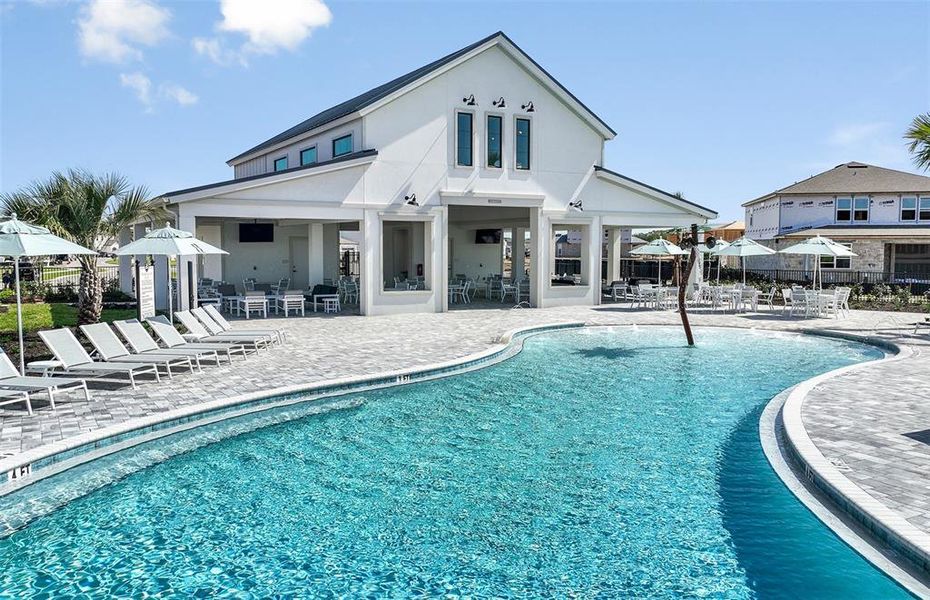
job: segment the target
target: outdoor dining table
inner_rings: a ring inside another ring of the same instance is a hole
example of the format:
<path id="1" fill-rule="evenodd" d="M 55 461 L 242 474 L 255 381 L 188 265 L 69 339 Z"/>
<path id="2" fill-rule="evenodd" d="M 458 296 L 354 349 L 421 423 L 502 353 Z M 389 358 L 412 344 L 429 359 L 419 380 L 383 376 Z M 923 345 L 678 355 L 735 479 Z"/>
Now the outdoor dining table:
<path id="1" fill-rule="evenodd" d="M 242 312 L 242 306 L 247 296 L 239 295 L 232 296 L 222 296 L 223 309 L 227 312 L 236 316 L 240 316 Z M 265 296 L 264 300 L 266 314 L 268 308 L 270 296 Z M 254 301 L 257 296 L 253 297 L 248 297 Z"/>
<path id="2" fill-rule="evenodd" d="M 317 308 L 318 304 L 323 304 L 326 299 L 339 299 L 339 294 L 325 293 L 327 294 L 314 294 L 312 297 L 313 312 L 317 312 Z"/>

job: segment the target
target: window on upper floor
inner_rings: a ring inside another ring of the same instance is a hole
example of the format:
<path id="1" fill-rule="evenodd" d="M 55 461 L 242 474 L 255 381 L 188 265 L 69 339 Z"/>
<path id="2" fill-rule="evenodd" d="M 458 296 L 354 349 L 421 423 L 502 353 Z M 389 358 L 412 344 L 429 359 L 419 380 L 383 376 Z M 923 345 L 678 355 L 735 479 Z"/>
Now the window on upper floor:
<path id="1" fill-rule="evenodd" d="M 869 220 L 870 197 L 855 197 L 853 205 L 853 221 L 858 222 L 865 222 Z"/>
<path id="2" fill-rule="evenodd" d="M 851 257 L 838 257 L 823 255 L 820 258 L 820 266 L 824 269 L 851 269 Z M 852 242 L 836 242 L 852 250 Z"/>
<path id="3" fill-rule="evenodd" d="M 900 221 L 914 221 L 917 217 L 917 197 L 902 196 L 900 203 Z"/>
<path id="4" fill-rule="evenodd" d="M 473 166 L 473 123 L 474 117 L 472 113 L 468 112 L 456 112 L 456 165 L 469 167 Z"/>
<path id="5" fill-rule="evenodd" d="M 503 120 L 501 116 L 495 115 L 488 115 L 486 132 L 487 140 L 487 157 L 486 166 L 492 168 L 502 168 L 502 126 Z"/>
<path id="6" fill-rule="evenodd" d="M 921 221 L 930 220 L 930 196 L 922 196 L 919 200 L 919 210 L 918 219 Z"/>
<path id="7" fill-rule="evenodd" d="M 531 159 L 531 148 L 530 144 L 531 138 L 531 123 L 530 119 L 522 118 L 515 118 L 515 168 L 521 170 L 526 170 L 530 169 Z"/>
<path id="8" fill-rule="evenodd" d="M 836 198 L 836 222 L 848 222 L 852 220 L 852 198 L 845 197 L 847 198 Z"/>
<path id="9" fill-rule="evenodd" d="M 274 160 L 274 164 L 273 164 L 275 172 L 286 170 L 288 167 L 288 160 L 287 156 L 283 156 Z"/>
<path id="10" fill-rule="evenodd" d="M 311 146 L 313 147 L 306 148 L 300 151 L 300 162 L 301 166 L 317 163 L 317 146 Z"/>
<path id="11" fill-rule="evenodd" d="M 353 143 L 352 134 L 348 134 L 332 140 L 332 155 L 334 158 L 340 156 L 351 153 L 353 150 Z"/>

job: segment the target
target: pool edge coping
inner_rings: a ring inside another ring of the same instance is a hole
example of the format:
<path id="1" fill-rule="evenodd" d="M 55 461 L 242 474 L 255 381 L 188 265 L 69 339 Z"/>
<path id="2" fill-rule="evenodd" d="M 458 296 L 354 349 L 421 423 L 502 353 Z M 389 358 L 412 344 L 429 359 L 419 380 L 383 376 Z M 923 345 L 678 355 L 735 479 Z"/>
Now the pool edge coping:
<path id="1" fill-rule="evenodd" d="M 920 354 L 910 346 L 871 336 L 824 329 L 812 329 L 803 333 L 864 343 L 886 350 L 886 355 L 881 359 L 853 364 L 823 373 L 802 381 L 777 395 L 765 407 L 784 399 L 778 412 L 781 421 L 780 428 L 784 436 L 785 448 L 791 454 L 786 457 L 779 446 L 780 455 L 791 467 L 791 458 L 811 486 L 828 497 L 829 504 L 822 504 L 827 511 L 850 518 L 878 541 L 886 545 L 911 567 L 924 575 L 930 574 L 930 535 L 913 525 L 895 510 L 886 506 L 857 485 L 826 458 L 811 438 L 803 422 L 803 405 L 812 391 L 822 384 L 851 372 L 867 369 L 876 365 L 908 360 Z M 836 527 L 811 508 L 769 459 L 769 462 L 792 493 L 845 542 L 856 549 Z M 912 593 L 930 598 L 930 589 L 924 588 L 918 592 L 900 578 L 878 564 L 870 556 L 866 558 Z M 871 544 L 874 551 L 893 564 L 878 548 Z M 805 485 L 804 480 L 798 477 L 801 485 Z M 861 537 L 859 533 L 852 534 Z"/>

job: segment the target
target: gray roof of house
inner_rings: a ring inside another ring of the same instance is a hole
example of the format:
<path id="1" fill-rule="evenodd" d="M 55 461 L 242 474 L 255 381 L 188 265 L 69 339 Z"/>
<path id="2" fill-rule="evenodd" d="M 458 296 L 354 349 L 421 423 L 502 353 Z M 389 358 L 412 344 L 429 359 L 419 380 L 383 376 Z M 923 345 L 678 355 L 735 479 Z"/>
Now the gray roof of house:
<path id="1" fill-rule="evenodd" d="M 505 39 L 525 57 L 541 70 L 560 88 L 583 107 L 593 117 L 614 134 L 617 133 L 610 127 L 521 49 L 508 37 L 501 30 L 491 35 L 426 65 L 325 110 L 282 132 L 232 158 L 227 162 L 231 162 L 250 154 L 275 145 L 293 137 L 310 131 L 331 122 L 356 112 L 384 98 L 466 54 L 497 37 Z"/>
<path id="2" fill-rule="evenodd" d="M 829 170 L 755 199 L 745 204 L 751 204 L 774 195 L 791 194 L 833 194 L 930 192 L 930 177 L 856 162 L 849 162 L 837 166 Z"/>

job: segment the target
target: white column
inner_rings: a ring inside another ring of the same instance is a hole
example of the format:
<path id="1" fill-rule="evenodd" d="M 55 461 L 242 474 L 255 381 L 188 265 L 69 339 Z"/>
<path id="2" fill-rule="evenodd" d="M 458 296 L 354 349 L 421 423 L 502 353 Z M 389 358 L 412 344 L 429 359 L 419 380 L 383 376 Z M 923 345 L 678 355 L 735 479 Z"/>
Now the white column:
<path id="1" fill-rule="evenodd" d="M 372 313 L 375 296 L 380 293 L 383 283 L 379 257 L 381 240 L 380 221 L 376 211 L 365 210 L 363 219 L 360 223 L 360 242 L 359 246 L 360 292 L 359 305 L 360 313 L 364 315 Z"/>
<path id="2" fill-rule="evenodd" d="M 339 278 L 340 254 L 340 223 L 324 223 L 323 228 L 323 270 L 325 277 L 331 278 L 335 281 Z"/>
<path id="3" fill-rule="evenodd" d="M 549 276 L 548 257 L 548 252 L 551 241 L 551 236 L 548 231 L 548 220 L 544 217 L 540 208 L 530 208 L 530 229 L 531 233 L 530 246 L 530 302 L 533 307 L 545 307 L 545 290 L 547 286 L 546 282 Z"/>
<path id="4" fill-rule="evenodd" d="M 177 310 L 187 310 L 197 307 L 197 289 L 198 273 L 197 256 L 177 256 L 177 286 L 176 299 L 178 297 Z M 192 233 L 196 233 L 196 217 L 182 213 L 178 220 L 178 229 Z"/>
<path id="5" fill-rule="evenodd" d="M 431 269 L 432 275 L 431 289 L 433 290 L 436 299 L 435 308 L 437 312 L 448 312 L 448 242 L 448 207 L 441 207 L 438 214 L 429 224 L 431 231 L 431 246 L 426 253 L 427 259 L 425 267 Z"/>
<path id="6" fill-rule="evenodd" d="M 525 238 L 527 229 L 522 227 L 513 228 L 512 247 L 512 273 L 515 280 L 524 278 L 524 263 L 526 244 Z"/>
<path id="7" fill-rule="evenodd" d="M 133 270 L 134 256 L 119 256 L 119 276 L 120 290 L 125 293 L 132 295 L 136 294 L 133 288 Z M 121 247 L 133 241 L 131 229 L 127 227 L 120 231 L 118 240 Z"/>
<path id="8" fill-rule="evenodd" d="M 324 269 L 324 230 L 323 223 L 310 223 L 308 226 L 308 280 L 310 288 L 317 284 L 321 284 L 325 276 Z"/>
<path id="9" fill-rule="evenodd" d="M 620 277 L 620 260 L 622 253 L 622 237 L 620 228 L 614 227 L 608 228 L 607 253 L 607 277 L 608 283 L 618 280 Z"/>
<path id="10" fill-rule="evenodd" d="M 602 235 L 600 217 L 594 217 L 585 231 L 582 265 L 583 272 L 587 267 L 587 280 L 590 296 L 588 301 L 592 304 L 598 304 L 600 298 Z"/>

